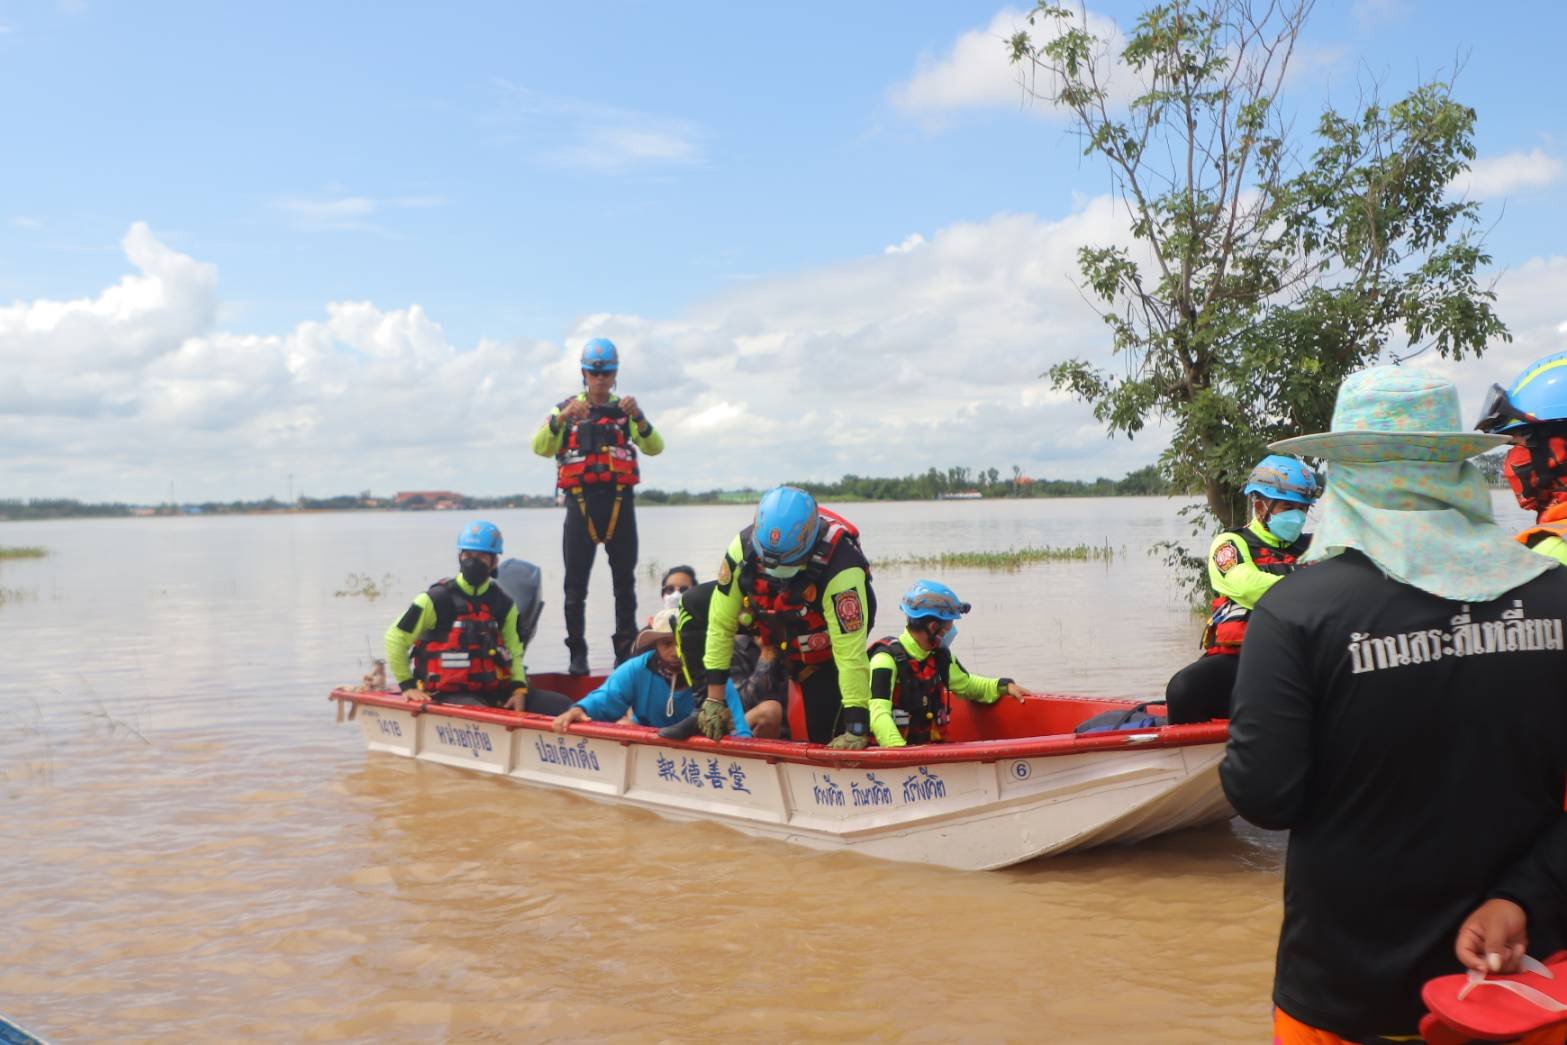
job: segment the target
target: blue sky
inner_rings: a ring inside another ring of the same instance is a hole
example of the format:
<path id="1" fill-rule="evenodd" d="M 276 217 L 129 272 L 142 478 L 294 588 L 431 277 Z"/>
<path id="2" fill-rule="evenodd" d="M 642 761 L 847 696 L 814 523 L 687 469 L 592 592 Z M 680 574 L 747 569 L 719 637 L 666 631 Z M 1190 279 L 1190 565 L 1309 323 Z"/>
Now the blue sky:
<path id="1" fill-rule="evenodd" d="M 0 303 L 0 363 L 22 375 L 21 394 L 0 395 L 0 436 L 13 444 L 0 467 L 0 496 L 159 497 L 173 472 L 192 496 L 265 496 L 291 471 L 328 490 L 444 485 L 484 492 L 548 487 L 548 465 L 523 459 L 527 433 L 571 384 L 570 353 L 595 332 L 617 337 L 628 350 L 624 384 L 677 439 L 648 479 L 659 486 L 764 483 L 788 475 L 897 472 L 955 463 L 1060 475 L 1116 474 L 1154 459 L 1157 441 L 1105 444 L 1081 407 L 1027 386 L 1055 357 L 1100 349 L 1092 314 L 1068 314 L 1074 290 L 1046 308 L 1040 287 L 1069 284 L 1071 251 L 1053 244 L 1109 227 L 1093 208 L 1109 183 L 1060 122 L 1021 102 L 994 39 L 1018 14 L 996 3 L 732 5 L 464 5 L 0 3 L 0 140 Z M 1306 128 L 1325 98 L 1344 104 L 1372 80 L 1389 96 L 1462 61 L 1457 94 L 1481 112 L 1476 194 L 1486 200 L 1498 266 L 1531 275 L 1505 303 L 1521 342 L 1461 376 L 1482 384 L 1550 345 L 1555 316 L 1567 113 L 1549 84 L 1567 17 L 1563 4 L 1508 5 L 1506 17 L 1482 17 L 1472 5 L 1401 0 L 1320 3 L 1308 29 L 1291 98 Z M 399 435 L 373 460 L 380 409 L 406 411 L 418 386 L 463 406 L 433 411 L 422 457 Z M 775 441 L 777 457 L 714 449 L 708 436 L 744 426 Z M 961 448 L 933 450 L 924 419 L 942 401 L 966 420 L 949 435 Z M 776 367 L 806 374 L 854 356 L 853 373 L 778 385 Z M 1142 5 L 1103 1 L 1090 9 L 1125 25 Z M 91 320 L 90 337 L 53 318 L 74 301 Z M 1016 274 L 1043 256 L 1055 268 L 1026 279 Z M 927 403 L 909 400 L 921 380 L 936 394 Z M 70 373 L 52 377 L 47 364 L 71 356 Z M 962 389 L 944 379 L 979 364 Z"/>

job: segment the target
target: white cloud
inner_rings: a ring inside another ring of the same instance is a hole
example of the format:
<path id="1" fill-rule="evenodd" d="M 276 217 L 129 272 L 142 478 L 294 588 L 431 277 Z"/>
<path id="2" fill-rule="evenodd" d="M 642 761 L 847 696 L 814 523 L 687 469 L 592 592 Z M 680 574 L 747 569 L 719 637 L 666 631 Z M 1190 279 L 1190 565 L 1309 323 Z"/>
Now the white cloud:
<path id="1" fill-rule="evenodd" d="M 272 201 L 274 208 L 289 214 L 303 227 L 321 229 L 386 232 L 371 219 L 386 210 L 435 207 L 445 205 L 446 199 L 438 196 L 406 196 L 381 199 L 337 193 L 322 197 L 285 196 Z"/>
<path id="2" fill-rule="evenodd" d="M 14 227 L 28 231 L 36 231 L 41 230 L 44 226 L 44 222 L 40 219 L 34 217 L 18 215 L 8 219 L 10 224 Z"/>
<path id="3" fill-rule="evenodd" d="M 895 254 L 908 253 L 922 246 L 926 243 L 925 237 L 919 233 L 912 233 L 900 243 L 886 246 L 883 252 L 887 254 Z"/>
<path id="4" fill-rule="evenodd" d="M 1414 13 L 1414 7 L 1410 0 L 1354 0 L 1351 9 L 1352 16 L 1362 30 L 1369 30 L 1406 20 Z"/>
<path id="5" fill-rule="evenodd" d="M 607 174 L 651 168 L 700 165 L 705 159 L 705 130 L 693 122 L 536 90 L 503 80 L 495 80 L 502 107 L 487 120 L 498 132 L 498 139 L 521 146 L 535 158 L 549 164 Z"/>
<path id="6" fill-rule="evenodd" d="M 277 333 L 241 334 L 225 329 L 215 268 L 162 245 L 144 225 L 133 226 L 122 242 L 130 274 L 95 294 L 69 300 L 37 299 L 0 308 L 0 496 L 72 496 L 156 501 L 176 478 L 182 498 L 281 496 L 288 473 L 313 494 L 427 487 L 486 493 L 550 489 L 551 463 L 533 458 L 526 443 L 549 407 L 579 386 L 575 353 L 589 336 L 611 336 L 623 351 L 622 392 L 636 395 L 668 440 L 668 452 L 644 464 L 651 486 L 699 489 L 965 465 L 1073 478 L 1121 474 L 1152 461 L 1164 443 L 1155 429 L 1133 441 L 1107 439 L 1087 408 L 1039 378 L 1052 363 L 1071 356 L 1106 359 L 1105 330 L 1072 283 L 1080 244 L 1125 242 L 1125 217 L 1104 197 L 1084 202 L 1059 221 L 1012 213 L 938 229 L 914 250 L 872 255 L 732 287 L 674 316 L 587 314 L 560 338 L 510 337 L 457 346 L 425 308 L 341 300 Z M 1421 358 L 1458 379 L 1469 414 L 1490 381 L 1507 382 L 1532 359 L 1559 349 L 1567 309 L 1567 257 L 1534 260 L 1502 275 L 1499 307 L 1517 340 L 1460 366 Z"/>
<path id="7" fill-rule="evenodd" d="M 577 387 L 576 350 L 588 336 L 611 335 L 623 350 L 623 391 L 637 396 L 669 441 L 670 451 L 645 466 L 649 483 L 668 488 L 704 488 L 950 465 L 1022 467 L 1031 474 L 1120 474 L 1151 459 L 1158 445 L 1079 434 L 1095 428 L 1082 405 L 1042 392 L 1038 373 L 1067 354 L 1097 352 L 1104 334 L 1069 282 L 1078 243 L 1115 238 L 1120 221 L 1103 198 L 1054 223 L 1016 214 L 941 229 L 919 247 L 736 286 L 676 317 L 590 314 L 558 341 L 518 337 L 458 347 L 425 309 L 343 300 L 277 334 L 240 334 L 225 329 L 214 267 L 169 249 L 139 224 L 124 239 L 131 274 L 93 296 L 67 301 L 39 299 L 0 309 L 0 372 L 19 377 L 0 386 L 0 495 L 157 500 L 176 476 L 182 498 L 281 495 L 281 476 L 314 493 L 435 486 L 487 493 L 550 488 L 550 464 L 530 457 L 525 443 L 550 406 Z"/>
<path id="8" fill-rule="evenodd" d="M 1517 151 L 1498 156 L 1480 158 L 1473 162 L 1469 172 L 1455 180 L 1453 188 L 1459 195 L 1475 198 L 1494 198 L 1550 186 L 1560 180 L 1567 166 L 1561 158 L 1550 155 L 1538 147 L 1526 153 Z"/>
<path id="9" fill-rule="evenodd" d="M 1037 45 L 1060 32 L 1063 24 L 1053 19 L 1040 19 L 1031 25 L 1026 12 L 1010 6 L 1001 9 L 984 28 L 971 30 L 959 36 L 949 51 L 939 57 L 922 55 L 914 76 L 890 89 L 889 98 L 899 110 L 929 121 L 960 110 L 1005 107 L 1014 108 L 1028 107 L 1044 115 L 1053 111 L 1046 102 L 1030 103 L 1026 69 L 1011 64 L 1007 42 L 1016 32 L 1028 32 Z M 1118 55 L 1126 43 L 1112 19 L 1088 12 L 1087 29 L 1104 42 L 1107 55 Z M 1128 70 L 1115 57 L 1109 66 L 1111 86 L 1118 94 L 1130 88 L 1133 81 Z"/>

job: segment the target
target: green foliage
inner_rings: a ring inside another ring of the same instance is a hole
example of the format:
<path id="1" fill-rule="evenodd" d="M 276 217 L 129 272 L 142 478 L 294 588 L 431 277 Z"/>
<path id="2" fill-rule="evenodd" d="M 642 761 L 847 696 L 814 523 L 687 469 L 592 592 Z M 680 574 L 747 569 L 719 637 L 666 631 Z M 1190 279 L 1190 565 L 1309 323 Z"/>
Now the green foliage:
<path id="1" fill-rule="evenodd" d="M 45 556 L 49 553 L 46 548 L 34 546 L 14 547 L 8 547 L 0 546 L 0 560 L 31 558 L 40 558 Z"/>
<path id="2" fill-rule="evenodd" d="M 1130 214 L 1133 246 L 1085 246 L 1078 258 L 1086 292 L 1099 303 L 1118 364 L 1112 371 L 1076 358 L 1051 367 L 1049 379 L 1089 403 L 1110 432 L 1133 437 L 1152 422 L 1165 422 L 1172 437 L 1159 469 L 1170 488 L 1202 491 L 1206 508 L 1194 517 L 1194 532 L 1244 523 L 1246 505 L 1238 490 L 1270 441 L 1328 428 L 1337 387 L 1345 375 L 1393 355 L 1404 360 L 1429 349 L 1456 361 L 1509 336 L 1477 274 L 1491 260 L 1480 237 L 1478 204 L 1449 195 L 1448 187 L 1474 158 L 1475 111 L 1453 100 L 1448 82 L 1430 82 L 1389 106 L 1372 99 L 1350 115 L 1327 110 L 1317 122 L 1309 150 L 1293 137 L 1278 94 L 1311 0 L 1253 6 L 1245 0 L 1169 0 L 1142 13 L 1118 57 L 1068 9 L 1044 0 L 1008 46 L 1038 97 L 1072 114 L 1086 153 L 1104 161 Z M 1109 71 L 1118 59 L 1143 92 L 1121 105 L 1110 94 Z M 1191 558 L 1172 545 L 1171 562 Z"/>

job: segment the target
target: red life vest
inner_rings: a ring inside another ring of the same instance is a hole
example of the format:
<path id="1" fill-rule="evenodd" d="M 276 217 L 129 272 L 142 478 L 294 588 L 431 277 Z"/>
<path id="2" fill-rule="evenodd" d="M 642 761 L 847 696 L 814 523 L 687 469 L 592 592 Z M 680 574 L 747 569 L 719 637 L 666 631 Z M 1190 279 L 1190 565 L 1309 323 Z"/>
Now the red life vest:
<path id="1" fill-rule="evenodd" d="M 1517 534 L 1516 539 L 1528 547 L 1532 547 L 1547 537 L 1555 537 L 1567 539 L 1567 502 L 1562 502 L 1551 506 L 1541 514 L 1537 523 Z"/>
<path id="2" fill-rule="evenodd" d="M 462 590 L 454 580 L 446 579 L 432 586 L 427 592 L 436 610 L 436 623 L 413 645 L 411 669 L 426 693 L 479 692 L 497 690 L 510 676 L 511 659 L 501 635 L 501 627 L 513 604 L 511 599 L 492 581 L 481 595 L 473 596 Z"/>
<path id="3" fill-rule="evenodd" d="M 948 687 L 952 657 L 949 649 L 937 648 L 920 661 L 912 657 L 898 637 L 880 639 L 867 651 L 871 657 L 883 652 L 889 654 L 896 664 L 897 672 L 892 698 L 894 720 L 906 740 L 912 744 L 939 740 L 950 718 L 950 691 Z"/>
<path id="4" fill-rule="evenodd" d="M 557 488 L 568 490 L 605 484 L 627 487 L 636 485 L 639 481 L 637 454 L 630 437 L 630 420 L 616 401 L 603 406 L 591 407 L 588 416 L 567 426 L 562 446 L 557 453 L 558 471 Z M 559 404 L 563 408 L 574 400 L 568 399 Z"/>
<path id="5" fill-rule="evenodd" d="M 1220 595 L 1211 601 L 1212 614 L 1204 634 L 1204 647 L 1208 653 L 1238 655 L 1251 611 L 1228 597 Z M 1248 527 L 1228 532 L 1227 536 L 1238 537 L 1246 544 L 1253 565 L 1265 572 L 1282 576 L 1294 572 L 1309 546 L 1310 535 L 1303 535 L 1289 545 L 1282 547 L 1271 546 Z"/>
<path id="6" fill-rule="evenodd" d="M 867 580 L 866 630 L 874 626 L 875 602 L 869 585 L 870 569 L 859 544 L 859 530 L 832 511 L 818 509 L 824 525 L 801 573 L 787 579 L 772 578 L 762 570 L 751 544 L 754 526 L 742 530 L 740 540 L 744 556 L 738 575 L 739 588 L 760 641 L 783 649 L 792 665 L 811 666 L 831 661 L 833 654 L 827 620 L 821 608 L 822 589 L 830 578 L 825 572 L 842 543 L 852 553 L 847 564 L 865 569 Z"/>

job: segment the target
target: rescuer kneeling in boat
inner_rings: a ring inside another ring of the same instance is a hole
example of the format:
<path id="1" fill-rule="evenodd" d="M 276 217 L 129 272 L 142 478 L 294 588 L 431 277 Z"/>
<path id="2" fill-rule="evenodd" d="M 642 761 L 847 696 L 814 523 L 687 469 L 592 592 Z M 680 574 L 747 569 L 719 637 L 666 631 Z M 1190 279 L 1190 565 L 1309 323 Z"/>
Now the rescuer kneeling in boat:
<path id="1" fill-rule="evenodd" d="M 1513 996 L 1504 981 L 1472 982 L 1517 970 L 1524 951 L 1545 958 L 1567 943 L 1567 815 L 1562 808 L 1567 775 L 1567 572 L 1551 559 L 1528 551 L 1494 520 L 1490 491 L 1471 458 L 1506 442 L 1462 429 L 1458 392 L 1448 379 L 1410 367 L 1380 366 L 1349 375 L 1339 389 L 1330 432 L 1283 440 L 1272 449 L 1324 459 L 1328 470 L 1309 560 L 1316 563 L 1279 583 L 1255 609 L 1241 654 L 1226 754 L 1219 773 L 1225 794 L 1242 817 L 1265 830 L 1289 830 L 1273 994 L 1273 1040 L 1281 1045 L 1339 1045 L 1388 1039 L 1438 1042 L 1511 1039 L 1534 1027 L 1526 1042 L 1563 1042 L 1561 1005 Z M 1513 1016 L 1511 1033 L 1417 1035 L 1429 999 L 1421 986 L 1439 978 L 1463 988 L 1467 968 L 1473 1010 Z"/>
<path id="2" fill-rule="evenodd" d="M 605 547 L 610 563 L 615 609 L 615 629 L 612 639 L 616 665 L 624 661 L 637 634 L 635 576 L 638 548 L 633 487 L 639 482 L 638 449 L 651 456 L 661 453 L 665 444 L 633 397 L 612 394 L 618 374 L 618 351 L 610 340 L 596 337 L 585 345 L 580 359 L 584 391 L 559 403 L 532 439 L 536 455 L 557 458 L 557 487 L 569 499 L 563 532 L 565 642 L 569 652 L 569 673 L 580 675 L 589 673 L 585 632 L 585 611 L 589 580 L 599 544 Z"/>
<path id="3" fill-rule="evenodd" d="M 900 604 L 907 624 L 900 636 L 881 639 L 870 647 L 869 725 L 879 747 L 893 747 L 943 741 L 950 713 L 950 698 L 954 696 L 979 703 L 992 704 L 1004 693 L 1021 701 L 1030 693 L 1010 678 L 987 678 L 969 674 L 951 653 L 950 647 L 957 634 L 957 620 L 971 609 L 948 585 L 920 579 L 904 595 Z"/>
<path id="4" fill-rule="evenodd" d="M 1517 539 L 1532 549 L 1567 565 L 1567 353 L 1557 353 L 1534 362 L 1506 389 L 1493 384 L 1476 429 L 1510 437 L 1514 443 L 1503 459 L 1503 473 L 1521 507 L 1536 513 L 1536 524 L 1518 533 Z"/>
<path id="5" fill-rule="evenodd" d="M 655 614 L 648 627 L 637 636 L 632 649 L 632 657 L 615 669 L 603 684 L 555 718 L 552 729 L 562 734 L 571 723 L 585 721 L 618 722 L 630 711 L 636 724 L 662 728 L 692 715 L 697 700 L 703 696 L 701 688 L 688 684 L 682 676 L 675 627 L 678 611 L 666 608 Z M 724 700 L 735 723 L 734 735 L 750 736 L 738 693 L 731 682 L 725 687 Z"/>
<path id="6" fill-rule="evenodd" d="M 415 598 L 405 613 L 388 629 L 385 638 L 387 662 L 402 692 L 425 697 L 444 703 L 492 707 L 554 715 L 571 702 L 561 694 L 529 689 L 523 665 L 524 650 L 517 631 L 518 608 L 493 580 L 502 550 L 502 533 L 491 523 L 477 520 L 464 528 L 458 539 L 458 577 L 440 580 Z"/>
<path id="7" fill-rule="evenodd" d="M 732 541 L 722 560 L 709 610 L 704 656 L 709 696 L 701 709 L 703 731 L 709 735 L 726 727 L 723 694 L 743 613 L 762 643 L 778 648 L 802 694 L 809 741 L 828 743 L 839 727 L 841 707 L 843 729 L 863 747 L 869 731 L 869 664 L 864 639 L 876 616 L 868 562 L 860 547 L 858 530 L 834 513 L 819 509 L 809 492 L 782 485 L 763 494 L 753 522 Z"/>
<path id="8" fill-rule="evenodd" d="M 760 645 L 754 637 L 741 631 L 734 638 L 729 677 L 738 692 L 746 723 L 754 737 L 772 739 L 781 736 L 788 682 L 782 661 L 771 648 Z M 697 583 L 695 572 L 689 567 L 681 567 L 666 574 L 664 588 L 667 599 L 674 590 L 673 608 L 677 611 L 676 634 L 682 684 L 695 687 L 706 681 L 704 658 L 710 604 L 717 582 Z M 694 710 L 689 717 L 659 730 L 666 739 L 687 739 L 703 731 L 699 711 Z M 722 730 L 724 724 L 710 715 L 708 729 Z M 720 732 L 709 739 L 719 739 L 724 733 Z"/>
<path id="9" fill-rule="evenodd" d="M 1252 518 L 1245 528 L 1221 532 L 1213 539 L 1207 563 L 1209 583 L 1217 595 L 1212 602 L 1212 614 L 1203 637 L 1204 655 L 1171 677 L 1166 692 L 1168 720 L 1172 725 L 1230 717 L 1230 699 L 1247 622 L 1259 599 L 1282 578 L 1295 570 L 1311 539 L 1302 533 L 1308 510 L 1320 494 L 1321 486 L 1316 474 L 1295 456 L 1269 455 L 1253 469 L 1242 492 L 1249 497 Z"/>

